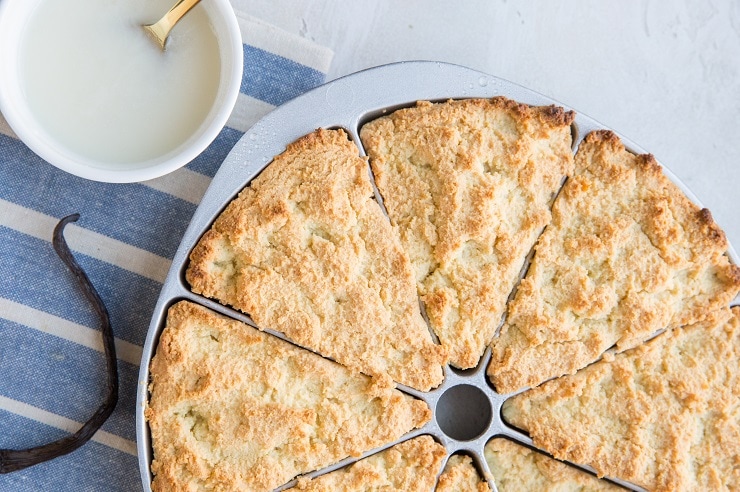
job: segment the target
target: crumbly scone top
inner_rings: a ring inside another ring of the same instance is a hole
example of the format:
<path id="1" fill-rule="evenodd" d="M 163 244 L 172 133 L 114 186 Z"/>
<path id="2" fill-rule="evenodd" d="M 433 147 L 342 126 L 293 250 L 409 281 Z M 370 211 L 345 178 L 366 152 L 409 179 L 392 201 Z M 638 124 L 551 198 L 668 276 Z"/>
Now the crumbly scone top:
<path id="1" fill-rule="evenodd" d="M 532 491 L 545 492 L 577 491 L 582 492 L 615 492 L 623 490 L 621 487 L 595 477 L 570 465 L 563 463 L 541 453 L 503 438 L 495 438 L 488 442 L 484 449 L 485 457 L 493 476 L 498 492 L 528 492 Z"/>
<path id="2" fill-rule="evenodd" d="M 344 364 L 375 376 L 389 375 L 394 380 L 417 389 L 428 390 L 443 380 L 442 365 L 446 360 L 444 349 L 434 343 L 420 312 L 410 262 L 373 195 L 366 161 L 358 155 L 358 149 L 342 130 L 319 130 L 293 143 L 229 204 L 193 250 L 186 276 L 194 292 L 217 299 L 251 315 L 258 326 L 279 330 L 295 342 Z"/>
<path id="3" fill-rule="evenodd" d="M 470 457 L 462 454 L 457 454 L 450 457 L 444 469 L 438 480 L 436 492 L 490 492 L 491 490 L 487 483 L 481 479 Z"/>
<path id="4" fill-rule="evenodd" d="M 296 491 L 327 492 L 341 491 L 346 492 L 388 491 L 429 492 L 433 487 L 439 470 L 446 453 L 445 448 L 431 437 L 425 435 L 395 445 L 388 449 L 358 461 L 351 465 L 313 479 L 301 478 L 295 487 L 287 490 Z"/>
<path id="5" fill-rule="evenodd" d="M 397 235 L 410 256 L 417 282 L 431 325 L 444 346 L 449 348 L 452 365 L 463 368 L 475 367 L 500 322 L 506 300 L 514 286 L 527 255 L 541 230 L 550 220 L 549 206 L 564 177 L 573 171 L 570 127 L 574 114 L 557 107 L 532 107 L 500 97 L 487 100 L 459 100 L 436 104 L 420 101 L 415 107 L 399 110 L 363 125 L 360 137 L 368 153 L 377 185 Z"/>
<path id="6" fill-rule="evenodd" d="M 611 131 L 599 131 L 588 134 L 576 153 L 576 174 L 566 183 L 553 205 L 553 219 L 537 243 L 533 260 L 510 305 L 499 337 L 492 342 L 493 356 L 488 372 L 498 391 L 504 393 L 539 384 L 550 378 L 574 372 L 599 358 L 604 351 L 614 345 L 621 351 L 639 344 L 660 329 L 680 326 L 698 321 L 712 311 L 728 305 L 740 289 L 740 269 L 730 263 L 724 254 L 728 247 L 724 234 L 707 211 L 694 205 L 677 186 L 668 180 L 652 156 L 631 154 Z"/>
<path id="7" fill-rule="evenodd" d="M 618 477 L 654 491 L 740 490 L 740 326 L 740 307 L 715 311 L 700 323 L 664 333 L 644 345 L 604 359 L 572 375 L 556 379 L 507 401 L 503 409 L 504 418 L 510 423 L 530 433 L 535 444 L 561 459 L 592 466 L 599 474 Z"/>
<path id="8" fill-rule="evenodd" d="M 181 301 L 170 308 L 151 368 L 150 400 L 145 414 L 150 426 L 154 452 L 152 489 L 156 491 L 176 490 L 205 491 L 232 490 L 270 490 L 287 482 L 297 475 L 325 467 L 349 456 L 354 456 L 397 440 L 405 433 L 426 423 L 432 415 L 426 404 L 396 390 L 384 380 L 370 378 L 275 337 L 186 301 Z"/>

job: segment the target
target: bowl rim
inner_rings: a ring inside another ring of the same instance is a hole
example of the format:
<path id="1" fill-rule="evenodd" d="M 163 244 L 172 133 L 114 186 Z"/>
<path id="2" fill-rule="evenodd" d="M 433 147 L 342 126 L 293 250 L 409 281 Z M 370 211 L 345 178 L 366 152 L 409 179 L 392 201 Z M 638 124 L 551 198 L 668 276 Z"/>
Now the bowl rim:
<path id="1" fill-rule="evenodd" d="M 221 57 L 221 72 L 216 98 L 203 123 L 194 134 L 179 147 L 159 157 L 136 163 L 136 167 L 103 168 L 96 165 L 96 161 L 71 151 L 45 135 L 42 125 L 38 123 L 19 94 L 20 86 L 17 82 L 17 71 L 9 66 L 17 59 L 13 53 L 17 51 L 26 21 L 41 0 L 26 3 L 16 0 L 0 1 L 0 112 L 18 138 L 36 154 L 50 164 L 66 172 L 89 180 L 111 183 L 132 183 L 154 179 L 181 168 L 203 152 L 215 139 L 226 124 L 236 103 L 242 82 L 243 66 L 243 49 L 241 33 L 235 12 L 228 0 L 214 0 L 202 3 L 209 20 L 213 23 Z"/>

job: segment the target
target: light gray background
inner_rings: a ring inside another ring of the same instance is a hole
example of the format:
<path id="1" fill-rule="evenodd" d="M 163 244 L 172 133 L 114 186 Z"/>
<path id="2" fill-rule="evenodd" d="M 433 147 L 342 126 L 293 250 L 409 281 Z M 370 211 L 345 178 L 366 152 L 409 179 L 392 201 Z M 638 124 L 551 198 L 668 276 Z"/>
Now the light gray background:
<path id="1" fill-rule="evenodd" d="M 335 50 L 335 57 L 329 75 L 330 79 L 381 64 L 404 60 L 425 59 L 456 63 L 513 81 L 560 101 L 625 135 L 652 153 L 690 187 L 724 229 L 736 249 L 740 249 L 740 73 L 740 0 L 621 0 L 617 2 L 481 0 L 472 1 L 366 0 L 339 1 L 231 0 L 244 11 Z"/>

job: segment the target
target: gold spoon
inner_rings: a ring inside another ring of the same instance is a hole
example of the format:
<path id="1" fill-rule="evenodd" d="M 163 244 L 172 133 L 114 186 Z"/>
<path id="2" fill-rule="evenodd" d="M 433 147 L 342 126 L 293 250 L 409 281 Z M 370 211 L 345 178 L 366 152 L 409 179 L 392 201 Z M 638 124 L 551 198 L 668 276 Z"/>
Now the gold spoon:
<path id="1" fill-rule="evenodd" d="M 201 1 L 199 0 L 179 0 L 163 17 L 153 24 L 142 26 L 147 33 L 157 42 L 163 51 L 165 50 L 165 44 L 172 28 L 178 23 L 180 19 L 196 5 Z"/>

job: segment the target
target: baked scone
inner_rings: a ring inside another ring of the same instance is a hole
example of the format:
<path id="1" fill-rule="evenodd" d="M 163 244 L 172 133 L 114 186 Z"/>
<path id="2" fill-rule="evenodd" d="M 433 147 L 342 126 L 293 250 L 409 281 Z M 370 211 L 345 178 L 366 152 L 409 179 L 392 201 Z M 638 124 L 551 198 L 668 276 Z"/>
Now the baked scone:
<path id="1" fill-rule="evenodd" d="M 729 304 L 740 288 L 740 269 L 730 264 L 724 253 L 729 248 L 725 236 L 707 210 L 698 208 L 662 172 L 661 168 L 651 155 L 635 155 L 627 151 L 617 136 L 610 131 L 597 131 L 588 135 L 579 147 L 575 160 L 575 175 L 566 183 L 553 206 L 552 221 L 538 241 L 533 260 L 512 301 L 508 304 L 507 318 L 498 337 L 492 343 L 492 360 L 487 372 L 500 394 L 537 385 L 550 378 L 572 373 L 596 360 L 614 344 L 619 352 L 635 346 L 661 329 L 681 326 L 699 321 L 708 313 Z"/>
<path id="2" fill-rule="evenodd" d="M 443 380 L 444 349 L 435 344 L 421 315 L 410 262 L 373 195 L 367 164 L 343 130 L 319 130 L 291 144 L 246 188 L 226 208 L 192 251 L 186 277 L 194 292 L 211 297 L 251 315 L 258 326 L 280 331 L 296 343 L 372 376 L 390 375 L 393 380 L 420 390 L 429 390 Z"/>
<path id="3" fill-rule="evenodd" d="M 395 445 L 385 450 L 358 461 L 347 467 L 326 474 L 314 479 L 300 478 L 296 486 L 287 490 L 296 491 L 327 492 L 341 491 L 345 492 L 392 491 L 426 492 L 432 489 L 446 452 L 445 448 L 431 437 L 424 435 Z"/>
<path id="4" fill-rule="evenodd" d="M 481 479 L 469 456 L 460 454 L 457 454 L 450 457 L 443 472 L 440 476 L 437 483 L 436 492 L 490 492 L 491 490 L 487 483 Z"/>
<path id="5" fill-rule="evenodd" d="M 377 185 L 397 235 L 411 259 L 419 291 L 432 327 L 443 345 L 449 349 L 451 363 L 461 369 L 475 366 L 500 323 L 507 300 L 518 278 L 526 257 L 542 229 L 550 220 L 550 204 L 564 177 L 571 173 L 573 165 L 571 123 L 575 115 L 557 107 L 531 107 L 500 97 L 487 100 L 460 100 L 437 104 L 419 102 L 415 107 L 399 110 L 364 125 L 361 130 L 361 140 L 368 154 Z"/>
<path id="6" fill-rule="evenodd" d="M 615 492 L 625 490 L 620 487 L 526 447 L 515 443 L 503 438 L 495 438 L 487 443 L 484 450 L 486 460 L 492 473 L 498 492 L 529 492 L 533 491 L 544 492 Z"/>
<path id="7" fill-rule="evenodd" d="M 740 312 L 738 307 L 714 311 L 703 321 L 694 325 L 664 333 L 640 347 L 604 359 L 572 375 L 556 379 L 506 401 L 503 410 L 504 419 L 529 432 L 535 444 L 558 458 L 592 466 L 599 474 L 619 477 L 653 491 L 740 491 Z"/>
<path id="8" fill-rule="evenodd" d="M 152 363 L 149 405 L 145 412 L 150 427 L 154 452 L 152 489 L 156 491 L 182 490 L 186 483 L 188 491 L 235 490 L 269 490 L 288 482 L 297 475 L 321 468 L 396 440 L 409 430 L 424 425 L 432 414 L 425 403 L 402 393 L 383 382 L 355 372 L 313 353 L 187 301 L 182 301 L 171 307 Z"/>

